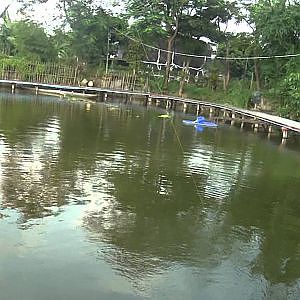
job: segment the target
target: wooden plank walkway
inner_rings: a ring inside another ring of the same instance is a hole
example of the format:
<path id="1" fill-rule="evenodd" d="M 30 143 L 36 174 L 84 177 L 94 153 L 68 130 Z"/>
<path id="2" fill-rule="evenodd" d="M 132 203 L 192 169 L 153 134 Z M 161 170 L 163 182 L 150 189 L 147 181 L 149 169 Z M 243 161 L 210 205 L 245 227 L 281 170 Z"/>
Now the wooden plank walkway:
<path id="1" fill-rule="evenodd" d="M 41 89 L 51 89 L 55 90 L 80 92 L 85 93 L 89 92 L 90 93 L 105 93 L 105 92 L 109 93 L 126 95 L 141 96 L 149 96 L 149 93 L 145 93 L 133 91 L 125 90 L 114 90 L 106 88 L 89 87 L 77 86 L 69 86 L 61 85 L 47 84 L 30 82 L 26 82 L 13 80 L 0 80 L 0 84 L 5 85 L 15 85 L 15 87 L 20 87 L 35 88 L 37 87 Z"/>
<path id="2" fill-rule="evenodd" d="M 249 110 L 237 108 L 225 105 L 198 100 L 193 99 L 189 99 L 166 95 L 148 93 L 135 91 L 123 90 L 114 90 L 106 88 L 71 86 L 45 84 L 12 80 L 0 80 L 0 84 L 5 85 L 10 85 L 14 89 L 17 87 L 43 89 L 82 93 L 99 94 L 107 93 L 105 94 L 127 95 L 131 96 L 144 97 L 149 100 L 151 99 L 169 101 L 179 103 L 185 105 L 189 104 L 198 106 L 202 106 L 214 109 L 222 110 L 231 113 L 233 119 L 237 113 L 243 117 L 248 117 L 267 123 L 267 124 L 280 127 L 284 132 L 291 131 L 298 133 L 300 133 L 300 122 L 295 121 L 266 113 L 253 110 Z"/>
<path id="3" fill-rule="evenodd" d="M 222 110 L 229 111 L 233 114 L 238 114 L 256 119 L 267 123 L 271 125 L 282 127 L 292 131 L 300 133 L 300 122 L 274 115 L 269 114 L 262 112 L 254 110 L 249 110 L 225 105 L 198 100 L 192 99 L 185 99 L 177 97 L 168 96 L 160 95 L 151 95 L 152 98 L 173 100 L 177 101 L 184 102 L 196 105 L 200 105 L 214 108 Z"/>

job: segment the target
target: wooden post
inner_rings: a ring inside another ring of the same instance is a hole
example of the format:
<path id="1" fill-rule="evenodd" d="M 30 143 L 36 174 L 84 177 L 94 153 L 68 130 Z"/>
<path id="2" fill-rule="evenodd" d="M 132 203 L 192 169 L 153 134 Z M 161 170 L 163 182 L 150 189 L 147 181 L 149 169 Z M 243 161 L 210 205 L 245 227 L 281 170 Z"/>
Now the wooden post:
<path id="1" fill-rule="evenodd" d="M 284 139 L 288 139 L 288 131 L 290 131 L 286 128 L 284 127 L 280 128 L 282 129 L 282 138 Z"/>
<path id="2" fill-rule="evenodd" d="M 281 128 L 282 132 L 282 136 L 281 145 L 285 145 L 287 141 L 288 137 L 288 132 L 289 130 L 287 128 L 283 127 Z"/>
<path id="3" fill-rule="evenodd" d="M 15 92 L 15 84 L 12 84 L 12 94 L 16 93 Z"/>
<path id="4" fill-rule="evenodd" d="M 35 89 L 35 94 L 38 95 L 39 87 L 37 85 Z"/>
<path id="5" fill-rule="evenodd" d="M 213 114 L 213 107 L 210 107 L 209 112 L 209 117 L 212 118 Z"/>
<path id="6" fill-rule="evenodd" d="M 186 113 L 187 109 L 187 103 L 183 103 L 183 113 Z"/>
<path id="7" fill-rule="evenodd" d="M 86 104 L 86 111 L 90 111 L 91 107 L 91 105 L 88 101 Z"/>
<path id="8" fill-rule="evenodd" d="M 231 115 L 231 125 L 232 127 L 235 123 L 235 116 L 236 118 L 235 112 L 232 112 Z"/>
<path id="9" fill-rule="evenodd" d="M 259 129 L 259 123 L 255 123 L 254 126 L 254 132 L 257 133 Z"/>
<path id="10" fill-rule="evenodd" d="M 170 101 L 170 109 L 174 108 L 174 99 L 173 99 L 171 100 Z"/>
<path id="11" fill-rule="evenodd" d="M 273 134 L 273 128 L 270 124 L 268 127 L 268 133 L 267 138 L 270 139 L 271 137 L 272 132 Z"/>
<path id="12" fill-rule="evenodd" d="M 172 105 L 174 112 L 176 110 L 176 106 L 177 104 L 176 100 L 173 99 L 173 105 Z"/>
<path id="13" fill-rule="evenodd" d="M 242 115 L 242 119 L 241 126 L 240 125 L 241 131 L 244 127 L 244 121 L 245 117 L 246 116 Z"/>
<path id="14" fill-rule="evenodd" d="M 197 109 L 196 114 L 198 117 L 201 111 L 201 108 L 200 104 L 197 104 Z"/>

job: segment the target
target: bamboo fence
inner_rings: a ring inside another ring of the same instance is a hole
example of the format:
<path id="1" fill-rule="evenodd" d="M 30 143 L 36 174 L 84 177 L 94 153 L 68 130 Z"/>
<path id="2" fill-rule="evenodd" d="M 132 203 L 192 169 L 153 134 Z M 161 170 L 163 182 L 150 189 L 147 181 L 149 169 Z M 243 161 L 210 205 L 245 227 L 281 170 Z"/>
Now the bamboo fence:
<path id="1" fill-rule="evenodd" d="M 78 66 L 68 66 L 55 63 L 42 63 L 40 62 L 30 63 L 21 66 L 17 66 L 13 64 L 3 63 L 0 62 L 0 78 L 6 80 L 15 80 L 38 83 L 62 85 L 81 85 L 82 80 L 86 77 L 87 81 L 93 80 L 94 86 L 101 88 L 105 88 L 125 90 L 133 90 L 144 91 L 148 89 L 148 85 L 142 82 L 148 82 L 139 77 L 135 74 L 131 72 L 113 73 L 106 74 L 100 73 L 96 73 L 88 75 L 85 75 Z"/>

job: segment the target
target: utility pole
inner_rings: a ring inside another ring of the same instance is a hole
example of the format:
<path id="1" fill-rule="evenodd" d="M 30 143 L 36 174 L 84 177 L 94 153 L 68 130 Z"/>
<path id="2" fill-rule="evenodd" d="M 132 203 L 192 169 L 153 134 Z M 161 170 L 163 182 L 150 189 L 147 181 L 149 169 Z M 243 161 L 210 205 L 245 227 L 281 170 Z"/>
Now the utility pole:
<path id="1" fill-rule="evenodd" d="M 110 43 L 110 31 L 108 28 L 107 41 L 107 48 L 106 63 L 106 72 L 105 72 L 107 76 L 108 72 L 109 59 Z"/>

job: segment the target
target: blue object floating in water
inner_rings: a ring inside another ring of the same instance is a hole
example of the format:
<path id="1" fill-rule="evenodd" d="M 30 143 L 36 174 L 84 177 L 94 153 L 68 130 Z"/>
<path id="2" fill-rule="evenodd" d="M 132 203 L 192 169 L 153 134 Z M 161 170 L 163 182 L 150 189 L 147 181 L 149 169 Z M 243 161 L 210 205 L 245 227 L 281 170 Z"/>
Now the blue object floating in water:
<path id="1" fill-rule="evenodd" d="M 183 123 L 187 125 L 193 125 L 197 127 L 199 126 L 204 127 L 210 127 L 214 128 L 218 126 L 216 123 L 208 121 L 202 116 L 198 116 L 196 120 L 192 121 L 193 120 L 183 120 Z M 201 131 L 200 129 L 199 131 Z M 198 129 L 197 130 L 198 132 Z"/>
<path id="2" fill-rule="evenodd" d="M 203 132 L 204 131 L 204 127 L 200 125 L 196 125 L 193 127 L 195 127 L 197 132 Z"/>
<path id="3" fill-rule="evenodd" d="M 206 119 L 202 116 L 198 116 L 200 117 L 197 117 L 196 122 L 199 123 L 206 121 L 204 120 Z"/>

